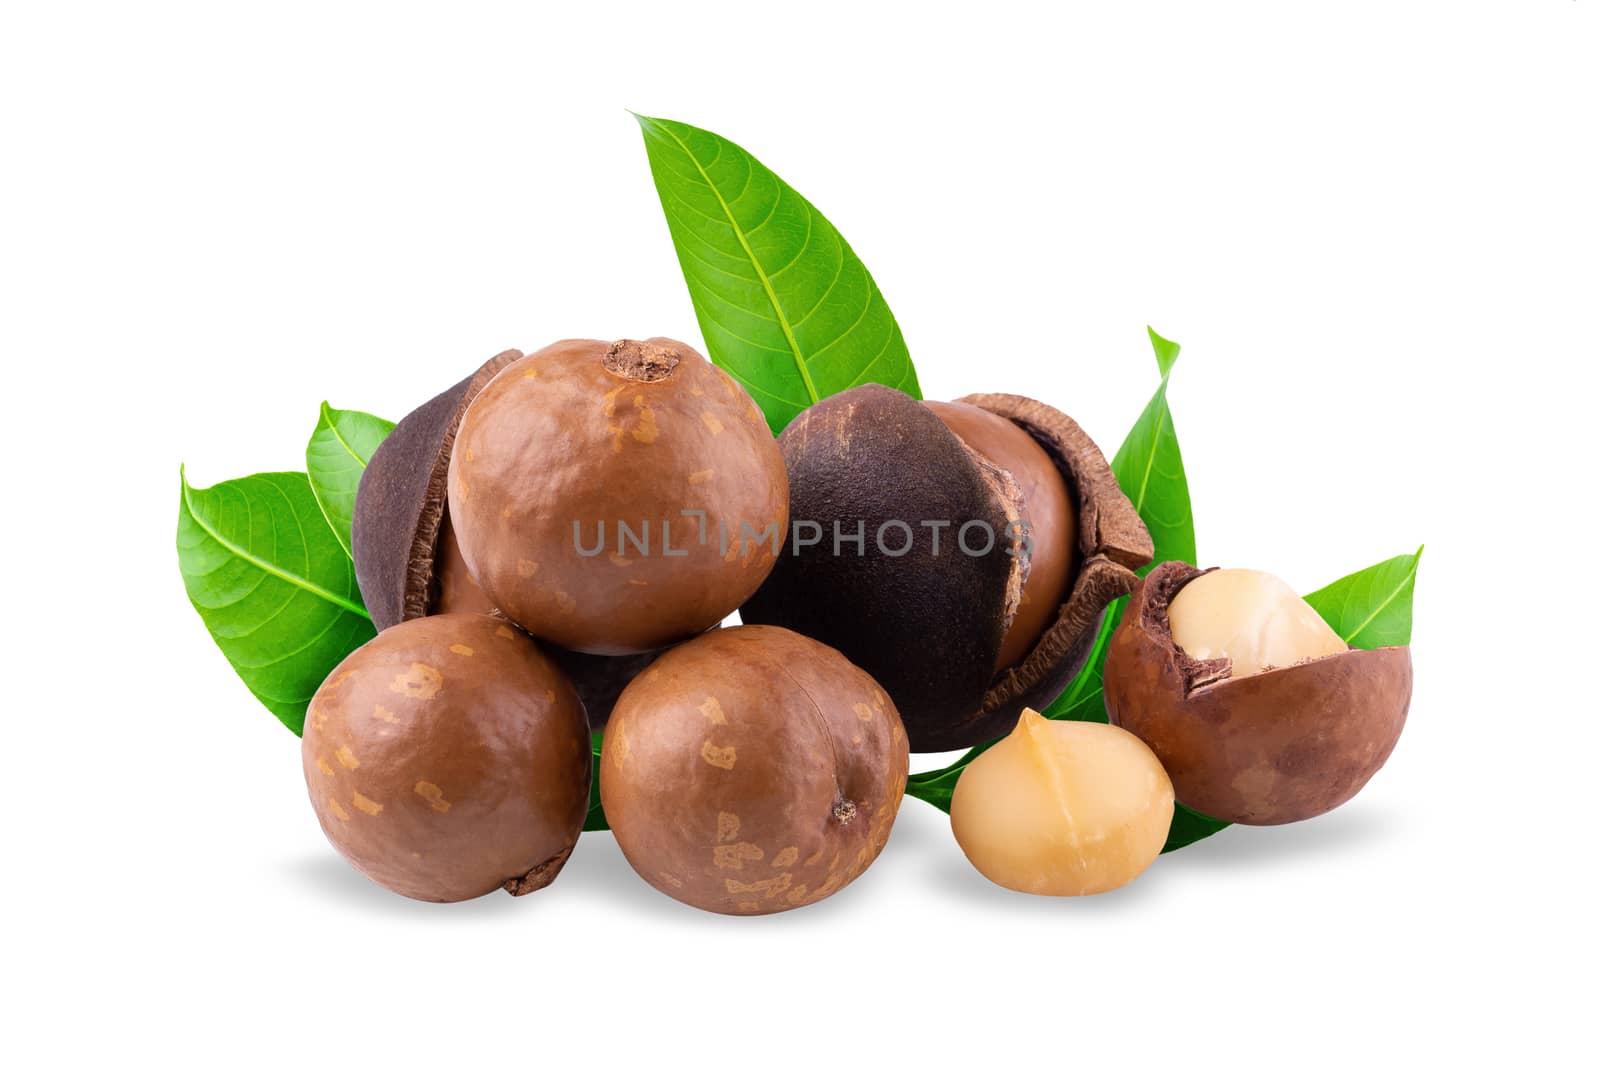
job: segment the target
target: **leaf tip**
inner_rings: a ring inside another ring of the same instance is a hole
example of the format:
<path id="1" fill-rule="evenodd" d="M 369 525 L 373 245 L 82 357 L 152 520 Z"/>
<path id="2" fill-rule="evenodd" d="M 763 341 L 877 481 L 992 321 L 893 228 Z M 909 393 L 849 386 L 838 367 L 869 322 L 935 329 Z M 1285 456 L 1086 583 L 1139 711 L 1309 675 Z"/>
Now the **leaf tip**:
<path id="1" fill-rule="evenodd" d="M 1147 334 L 1154 350 L 1162 377 L 1167 378 L 1181 351 L 1181 345 L 1162 336 L 1147 324 Z"/>

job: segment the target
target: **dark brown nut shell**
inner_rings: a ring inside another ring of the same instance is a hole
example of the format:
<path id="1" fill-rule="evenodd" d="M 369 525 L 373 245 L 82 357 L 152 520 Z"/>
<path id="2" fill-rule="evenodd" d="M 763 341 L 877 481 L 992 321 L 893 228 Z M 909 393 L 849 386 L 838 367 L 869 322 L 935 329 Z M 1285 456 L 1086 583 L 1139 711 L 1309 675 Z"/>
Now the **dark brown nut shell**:
<path id="1" fill-rule="evenodd" d="M 628 684 L 662 653 L 656 651 L 620 656 L 594 655 L 576 652 L 546 643 L 540 646 L 573 682 L 585 708 L 591 731 L 600 731 L 606 727 L 617 699 Z"/>
<path id="2" fill-rule="evenodd" d="M 474 373 L 404 417 L 372 457 L 358 489 L 352 536 L 352 552 L 362 596 L 377 628 L 383 630 L 407 620 L 443 613 L 493 613 L 495 608 L 465 566 L 451 526 L 446 499 L 446 473 L 459 422 L 468 404 L 494 375 L 524 354 L 514 349 L 497 354 Z M 615 657 L 591 656 L 554 647 L 545 648 L 576 686 L 594 730 L 603 728 L 617 696 L 628 681 L 654 659 L 654 653 Z"/>
<path id="3" fill-rule="evenodd" d="M 314 810 L 331 843 L 360 872 L 397 893 L 425 901 L 455 901 L 476 897 L 502 887 L 516 896 L 544 887 L 557 875 L 579 837 L 588 808 L 591 767 L 590 738 L 581 706 L 569 682 L 528 636 L 487 615 L 452 614 L 413 620 L 388 629 L 351 654 L 320 687 L 310 706 L 302 744 L 303 767 Z"/>
<path id="4" fill-rule="evenodd" d="M 628 861 L 649 884 L 686 904 L 725 914 L 763 914 L 791 909 L 829 896 L 859 876 L 885 846 L 903 793 L 908 769 L 907 739 L 892 702 L 872 678 L 830 648 L 781 628 L 745 626 L 716 631 L 673 648 L 629 685 L 618 702 L 601 756 L 600 793 L 612 830 Z"/>
<path id="5" fill-rule="evenodd" d="M 759 408 L 736 382 L 689 346 L 663 337 L 641 341 L 562 340 L 506 368 L 476 396 L 462 420 L 448 475 L 451 520 L 467 566 L 499 609 L 532 634 L 578 652 L 617 655 L 653 650 L 706 630 L 738 607 L 768 574 L 788 527 L 787 485 L 781 456 Z M 618 523 L 643 536 L 643 543 L 624 543 Z"/>
<path id="6" fill-rule="evenodd" d="M 438 554 L 442 528 L 446 526 L 446 484 L 450 455 L 462 415 L 470 401 L 500 370 L 524 355 L 518 350 L 503 351 L 486 362 L 475 372 L 404 417 L 371 457 L 358 488 L 352 533 L 352 553 L 362 598 L 378 630 L 433 613 L 438 595 Z"/>
<path id="7" fill-rule="evenodd" d="M 1019 555 L 1020 600 L 998 652 L 995 672 L 1016 665 L 1031 651 L 1055 617 L 1070 588 L 1077 564 L 1076 509 L 1071 492 L 1054 461 L 1033 436 L 1009 419 L 975 405 L 959 402 L 923 401 L 970 449 L 1012 478 L 1017 491 L 1019 518 L 1026 526 L 1030 549 Z"/>
<path id="8" fill-rule="evenodd" d="M 1292 822 L 1326 813 L 1354 796 L 1385 762 L 1398 741 L 1407 716 L 1413 682 L 1409 648 L 1357 649 L 1236 679 L 1230 676 L 1228 660 L 1194 660 L 1173 642 L 1166 609 L 1186 583 L 1205 572 L 1178 561 L 1156 567 L 1136 591 L 1110 644 L 1104 675 L 1104 691 L 1110 721 L 1136 734 L 1153 749 L 1172 778 L 1178 801 L 1204 814 L 1233 822 L 1264 826 Z"/>
<path id="9" fill-rule="evenodd" d="M 1012 420 L 1032 435 L 1057 464 L 1076 501 L 1079 562 L 1068 594 L 1034 648 L 1016 666 L 995 674 L 995 664 L 1015 606 L 1015 560 L 1002 549 L 976 556 L 950 550 L 962 523 L 977 519 L 1001 533 L 1014 518 L 992 480 L 958 438 L 930 409 L 900 391 L 867 384 L 825 399 L 799 415 L 778 439 L 788 468 L 792 519 L 820 523 L 824 538 L 815 547 L 785 550 L 769 579 L 740 612 L 745 621 L 785 626 L 834 647 L 882 683 L 901 712 L 913 751 L 943 751 L 989 741 L 1011 729 L 1025 706 L 1044 708 L 1059 695 L 1088 658 L 1105 606 L 1138 583 L 1134 570 L 1152 558 L 1150 537 L 1092 440 L 1065 414 L 1036 401 L 1003 394 L 976 394 L 960 400 Z M 896 557 L 877 551 L 873 532 L 896 519 L 919 532 L 909 553 Z M 864 520 L 868 547 L 859 557 L 852 543 L 833 555 L 833 523 L 851 535 Z M 938 556 L 922 522 L 948 522 Z"/>

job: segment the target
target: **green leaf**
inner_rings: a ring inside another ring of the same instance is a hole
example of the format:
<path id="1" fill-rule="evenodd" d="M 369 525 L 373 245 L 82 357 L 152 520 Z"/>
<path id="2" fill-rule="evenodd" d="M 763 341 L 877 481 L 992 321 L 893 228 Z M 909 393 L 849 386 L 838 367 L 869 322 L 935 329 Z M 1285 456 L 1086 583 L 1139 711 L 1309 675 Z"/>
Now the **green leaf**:
<path id="1" fill-rule="evenodd" d="M 974 747 L 949 766 L 908 776 L 906 794 L 931 804 L 948 814 L 950 810 L 954 789 L 963 769 L 996 742 L 990 741 Z"/>
<path id="2" fill-rule="evenodd" d="M 1110 464 L 1120 486 L 1139 512 L 1151 534 L 1155 548 L 1154 563 L 1180 559 L 1193 565 L 1197 560 L 1191 503 L 1181 453 L 1166 396 L 1170 374 L 1181 347 L 1148 329 L 1162 377 L 1158 387 Z"/>
<path id="3" fill-rule="evenodd" d="M 318 423 L 307 446 L 306 459 L 311 487 L 322 512 L 342 547 L 349 555 L 355 497 L 361 476 L 376 449 L 394 428 L 394 423 L 361 411 L 332 409 L 324 400 L 321 406 Z"/>
<path id="4" fill-rule="evenodd" d="M 837 230 L 802 196 L 738 145 L 713 133 L 673 121 L 635 115 L 641 127 L 651 170 L 710 358 L 744 385 L 763 410 L 774 433 L 781 431 L 800 411 L 822 398 L 866 382 L 882 383 L 921 398 L 916 376 L 902 333 L 874 280 Z"/>
<path id="5" fill-rule="evenodd" d="M 610 830 L 609 824 L 604 813 L 600 798 L 600 763 L 603 733 L 597 731 L 592 734 L 592 767 L 590 801 L 585 823 L 582 828 L 583 832 Z"/>
<path id="6" fill-rule="evenodd" d="M 1420 546 L 1415 554 L 1397 556 L 1345 577 L 1304 597 L 1347 644 L 1364 649 L 1410 644 L 1415 579 L 1423 550 Z"/>
<path id="7" fill-rule="evenodd" d="M 1161 375 L 1160 384 L 1111 462 L 1113 474 L 1151 532 L 1154 545 L 1153 561 L 1142 573 L 1167 560 L 1181 559 L 1192 564 L 1196 561 L 1195 536 L 1192 511 L 1183 461 L 1166 395 L 1170 374 L 1182 347 L 1147 328 Z M 1065 692 L 1043 712 L 1047 717 L 1102 722 L 1107 718 L 1103 702 L 1102 679 L 1106 647 L 1121 617 L 1124 601 L 1118 601 L 1109 606 L 1088 661 Z"/>
<path id="8" fill-rule="evenodd" d="M 190 487 L 180 468 L 180 506 L 177 531 L 179 565 L 188 595 L 214 640 L 251 692 L 297 735 L 302 731 L 306 708 L 320 683 L 349 653 L 376 634 L 360 599 L 350 558 L 325 521 L 306 475 L 298 473 L 261 473 L 200 490 Z"/>
<path id="9" fill-rule="evenodd" d="M 1203 815 L 1179 803 L 1175 803 L 1174 815 L 1162 853 L 1172 852 L 1209 836 L 1233 824 L 1228 822 Z"/>
<path id="10" fill-rule="evenodd" d="M 1154 349 L 1162 378 L 1166 380 L 1181 350 L 1181 345 L 1166 339 L 1147 326 L 1147 333 Z"/>

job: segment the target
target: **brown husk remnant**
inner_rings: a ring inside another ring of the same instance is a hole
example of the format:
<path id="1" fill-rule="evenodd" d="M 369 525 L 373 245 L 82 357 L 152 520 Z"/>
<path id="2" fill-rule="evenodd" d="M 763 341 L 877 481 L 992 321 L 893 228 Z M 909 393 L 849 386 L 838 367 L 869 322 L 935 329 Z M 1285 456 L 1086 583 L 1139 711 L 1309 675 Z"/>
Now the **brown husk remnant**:
<path id="1" fill-rule="evenodd" d="M 1006 418 L 1025 429 L 1057 463 L 1077 506 L 1080 567 L 1057 617 L 1023 661 L 994 679 L 971 721 L 1002 724 L 996 735 L 1011 728 L 1024 707 L 1044 708 L 1059 695 L 1084 664 L 1093 645 L 1106 605 L 1133 590 L 1139 582 L 1135 571 L 1153 558 L 1153 543 L 1135 508 L 1120 488 L 1101 451 L 1074 420 L 1053 407 L 1031 399 L 1009 394 L 972 394 L 959 400 Z"/>
<path id="2" fill-rule="evenodd" d="M 514 348 L 495 355 L 473 374 L 445 390 L 402 419 L 371 458 L 358 489 L 352 535 L 352 553 L 362 598 L 379 631 L 401 622 L 427 615 L 434 611 L 436 550 L 446 507 L 446 484 L 450 454 L 462 415 L 474 396 L 502 369 L 524 355 Z"/>
<path id="3" fill-rule="evenodd" d="M 1183 586 L 1205 572 L 1179 561 L 1156 566 L 1134 593 L 1110 645 L 1103 678 L 1109 721 L 1135 733 L 1153 749 L 1171 776 L 1178 800 L 1203 814 L 1234 822 L 1265 825 L 1293 822 L 1327 812 L 1354 796 L 1384 763 L 1397 742 L 1408 712 L 1413 677 L 1408 648 L 1357 649 L 1234 679 L 1228 659 L 1198 660 L 1187 655 L 1172 639 L 1167 607 Z"/>

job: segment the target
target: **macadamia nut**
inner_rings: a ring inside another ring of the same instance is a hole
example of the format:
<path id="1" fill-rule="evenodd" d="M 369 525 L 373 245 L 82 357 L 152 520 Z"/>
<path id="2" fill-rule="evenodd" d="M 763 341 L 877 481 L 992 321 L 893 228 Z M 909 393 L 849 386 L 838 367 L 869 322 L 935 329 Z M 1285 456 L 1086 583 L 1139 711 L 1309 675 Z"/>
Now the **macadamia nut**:
<path id="1" fill-rule="evenodd" d="M 1169 617 L 1173 639 L 1186 654 L 1197 661 L 1226 658 L 1232 661 L 1232 677 L 1239 678 L 1347 651 L 1348 646 L 1304 599 L 1282 580 L 1265 572 L 1247 569 L 1220 569 L 1210 571 L 1186 584 L 1171 602 Z"/>
<path id="2" fill-rule="evenodd" d="M 891 831 L 908 772 L 908 744 L 898 712 L 884 691 L 870 676 L 829 647 L 779 627 L 741 626 L 704 634 L 665 653 L 622 691 L 604 738 L 599 791 L 614 837 L 631 866 L 655 888 L 689 905 L 725 914 L 769 914 L 821 901 L 855 880 L 880 853 Z"/>
<path id="3" fill-rule="evenodd" d="M 1048 720 L 1030 708 L 1023 712 L 1014 731 L 972 762 L 959 777 L 951 806 L 952 829 L 966 856 L 985 877 L 1009 889 L 1041 895 L 1086 895 L 1119 888 L 1144 871 L 1164 847 L 1174 811 L 1174 790 L 1168 775 L 1150 748 L 1131 733 L 1108 724 Z"/>
<path id="4" fill-rule="evenodd" d="M 575 688 L 533 641 L 502 620 L 485 615 L 446 614 L 411 620 L 387 628 L 344 660 L 323 683 L 310 703 L 302 743 L 303 768 L 313 808 L 330 842 L 353 866 L 378 884 L 415 899 L 441 902 L 470 899 L 502 887 L 515 896 L 531 892 L 554 880 L 578 840 L 588 808 L 591 772 L 590 735 Z"/>

